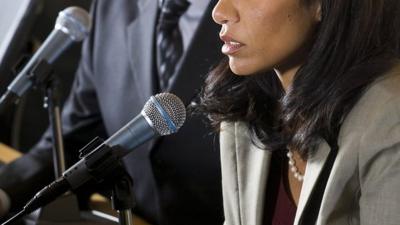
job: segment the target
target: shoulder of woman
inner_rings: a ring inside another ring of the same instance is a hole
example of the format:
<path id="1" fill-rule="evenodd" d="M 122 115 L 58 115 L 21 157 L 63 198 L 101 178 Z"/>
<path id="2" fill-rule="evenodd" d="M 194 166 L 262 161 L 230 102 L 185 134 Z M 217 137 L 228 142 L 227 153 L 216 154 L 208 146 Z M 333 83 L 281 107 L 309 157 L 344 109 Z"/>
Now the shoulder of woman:
<path id="1" fill-rule="evenodd" d="M 384 150 L 396 145 L 400 142 L 400 64 L 396 64 L 391 70 L 371 84 L 366 90 L 350 112 L 346 117 L 342 125 L 339 137 L 339 145 L 345 145 L 352 146 L 352 151 L 357 150 L 361 161 L 363 159 L 367 160 L 372 158 Z"/>

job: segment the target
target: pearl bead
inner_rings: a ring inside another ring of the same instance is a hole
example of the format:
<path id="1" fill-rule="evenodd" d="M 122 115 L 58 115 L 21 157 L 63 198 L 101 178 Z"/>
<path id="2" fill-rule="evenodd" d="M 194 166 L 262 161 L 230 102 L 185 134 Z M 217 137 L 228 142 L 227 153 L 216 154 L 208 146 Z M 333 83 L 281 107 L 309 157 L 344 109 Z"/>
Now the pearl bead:
<path id="1" fill-rule="evenodd" d="M 288 150 L 287 154 L 286 154 L 289 160 L 288 161 L 289 167 L 290 165 L 290 170 L 293 174 L 296 179 L 300 182 L 302 182 L 304 178 L 305 177 L 301 174 L 300 174 L 299 170 L 295 164 L 295 160 L 293 158 L 293 152 L 289 151 Z"/>

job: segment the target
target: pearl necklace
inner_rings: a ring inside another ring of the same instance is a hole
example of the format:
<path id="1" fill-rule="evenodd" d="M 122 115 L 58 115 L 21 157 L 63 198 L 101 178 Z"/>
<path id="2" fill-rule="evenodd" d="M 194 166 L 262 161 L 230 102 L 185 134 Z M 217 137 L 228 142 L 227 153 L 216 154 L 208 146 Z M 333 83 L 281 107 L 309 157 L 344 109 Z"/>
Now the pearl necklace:
<path id="1" fill-rule="evenodd" d="M 288 162 L 290 169 L 290 170 L 294 175 L 295 178 L 300 182 L 302 182 L 304 178 L 304 177 L 305 176 L 300 173 L 298 168 L 297 168 L 295 160 L 293 158 L 293 151 L 292 153 L 289 149 L 287 153 L 288 154 L 286 154 L 289 160 Z"/>

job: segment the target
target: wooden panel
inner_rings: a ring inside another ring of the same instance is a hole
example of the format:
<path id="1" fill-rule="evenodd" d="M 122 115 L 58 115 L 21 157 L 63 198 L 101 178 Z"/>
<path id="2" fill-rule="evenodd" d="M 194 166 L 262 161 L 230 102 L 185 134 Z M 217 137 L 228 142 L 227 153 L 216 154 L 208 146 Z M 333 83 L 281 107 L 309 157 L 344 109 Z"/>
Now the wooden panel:
<path id="1" fill-rule="evenodd" d="M 0 143 L 0 160 L 2 163 L 6 163 L 6 164 L 18 158 L 22 155 L 22 153 L 4 144 Z"/>

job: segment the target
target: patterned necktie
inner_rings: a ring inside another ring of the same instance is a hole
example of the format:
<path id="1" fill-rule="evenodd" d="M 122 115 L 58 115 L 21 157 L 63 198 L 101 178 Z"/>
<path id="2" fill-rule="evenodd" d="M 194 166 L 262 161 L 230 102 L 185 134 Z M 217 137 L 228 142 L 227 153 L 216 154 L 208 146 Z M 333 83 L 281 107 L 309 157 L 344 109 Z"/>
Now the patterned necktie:
<path id="1" fill-rule="evenodd" d="M 169 81 L 171 77 L 175 72 L 175 68 L 183 52 L 182 36 L 181 35 L 178 24 L 180 16 L 186 11 L 190 4 L 187 0 L 164 0 L 161 7 L 157 27 L 157 64 L 158 68 L 159 82 L 161 90 L 166 90 L 168 87 Z"/>

